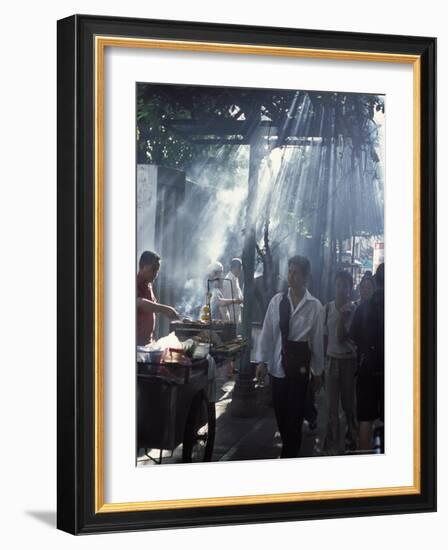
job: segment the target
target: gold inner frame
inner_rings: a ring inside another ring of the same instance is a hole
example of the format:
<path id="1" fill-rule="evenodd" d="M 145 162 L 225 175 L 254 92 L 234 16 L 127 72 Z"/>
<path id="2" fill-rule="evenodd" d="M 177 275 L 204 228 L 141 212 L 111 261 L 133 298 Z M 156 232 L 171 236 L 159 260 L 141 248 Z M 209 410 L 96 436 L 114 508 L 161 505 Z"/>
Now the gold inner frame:
<path id="1" fill-rule="evenodd" d="M 96 36 L 94 48 L 95 62 L 95 258 L 95 451 L 95 513 L 172 509 L 215 506 L 307 501 L 419 494 L 421 490 L 421 458 L 420 454 L 421 436 L 420 413 L 421 404 L 420 377 L 421 362 L 420 355 L 420 294 L 421 250 L 420 177 L 421 155 L 420 131 L 421 125 L 421 63 L 420 56 L 395 54 L 295 48 L 169 40 L 127 38 L 111 36 Z M 105 503 L 104 498 L 104 289 L 104 83 L 104 56 L 106 47 L 138 48 L 189 51 L 295 57 L 321 59 L 400 63 L 413 64 L 413 240 L 414 261 L 413 270 L 414 324 L 413 363 L 413 457 L 414 461 L 413 476 L 413 485 L 409 486 L 272 494 L 117 503 Z"/>

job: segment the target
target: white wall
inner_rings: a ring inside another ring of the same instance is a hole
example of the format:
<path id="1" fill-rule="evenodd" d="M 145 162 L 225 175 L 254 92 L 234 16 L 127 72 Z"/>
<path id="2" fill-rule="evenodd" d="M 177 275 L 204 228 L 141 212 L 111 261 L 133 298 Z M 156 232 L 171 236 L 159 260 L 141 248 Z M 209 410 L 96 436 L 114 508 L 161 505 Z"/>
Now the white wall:
<path id="1" fill-rule="evenodd" d="M 1 539 L 6 548 L 22 548 L 27 544 L 49 548 L 93 547 L 104 540 L 111 548 L 120 548 L 124 543 L 171 547 L 178 542 L 185 548 L 212 547 L 216 549 L 253 544 L 257 549 L 278 547 L 280 540 L 289 540 L 294 547 L 335 548 L 406 548 L 410 550 L 428 546 L 440 548 L 445 544 L 432 541 L 446 539 L 446 523 L 448 519 L 447 470 L 443 463 L 448 451 L 447 439 L 439 439 L 439 510 L 437 514 L 413 515 L 170 531 L 75 538 L 55 530 L 56 406 L 56 302 L 55 298 L 56 264 L 56 20 L 76 12 L 113 15 L 356 31 L 382 33 L 439 36 L 439 120 L 447 121 L 448 73 L 448 38 L 442 2 L 436 0 L 399 2 L 380 0 L 372 2 L 322 0 L 318 3 L 283 0 L 279 2 L 228 0 L 224 2 L 168 0 L 161 2 L 75 0 L 51 3 L 15 1 L 6 3 L 2 11 L 0 111 L 1 146 L 0 255 L 0 335 L 0 409 L 1 474 L 0 495 Z M 444 155 L 440 155 L 439 172 L 440 235 L 448 234 L 448 217 L 442 215 L 448 206 L 446 182 L 448 178 Z M 439 399 L 439 434 L 445 433 L 448 416 L 448 400 Z M 447 366 L 442 361 L 438 381 L 442 398 L 448 385 Z M 439 292 L 439 312 L 448 310 L 446 285 L 441 284 Z M 443 128 L 439 136 L 439 151 L 446 152 L 448 141 Z M 446 273 L 448 265 L 440 243 L 440 273 Z"/>
<path id="2" fill-rule="evenodd" d="M 137 225 L 136 234 L 137 243 L 136 258 L 138 259 L 145 249 L 155 250 L 156 203 L 157 205 L 157 167 L 153 165 L 137 165 Z"/>

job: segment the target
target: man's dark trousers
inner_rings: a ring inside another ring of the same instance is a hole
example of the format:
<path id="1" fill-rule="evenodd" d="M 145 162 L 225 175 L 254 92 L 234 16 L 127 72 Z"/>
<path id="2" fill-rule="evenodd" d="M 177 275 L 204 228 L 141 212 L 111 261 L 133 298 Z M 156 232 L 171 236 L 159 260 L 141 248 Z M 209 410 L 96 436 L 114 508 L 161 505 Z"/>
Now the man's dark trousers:
<path id="1" fill-rule="evenodd" d="M 298 456 L 300 449 L 302 437 L 302 428 L 305 410 L 306 397 L 309 380 L 309 371 L 307 368 L 305 372 L 296 378 L 280 378 L 271 376 L 272 397 L 274 409 L 278 426 L 282 441 L 282 447 L 281 458 L 293 458 Z"/>

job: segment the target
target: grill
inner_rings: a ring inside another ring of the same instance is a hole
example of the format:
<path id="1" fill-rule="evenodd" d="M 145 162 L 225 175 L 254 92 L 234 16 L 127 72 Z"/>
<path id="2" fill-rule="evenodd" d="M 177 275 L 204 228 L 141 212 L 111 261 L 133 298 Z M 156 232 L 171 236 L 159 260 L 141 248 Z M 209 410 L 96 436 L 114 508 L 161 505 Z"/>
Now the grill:
<path id="1" fill-rule="evenodd" d="M 170 332 L 174 331 L 176 335 L 181 341 L 192 337 L 204 332 L 211 332 L 218 337 L 221 342 L 225 343 L 236 339 L 237 335 L 236 324 L 231 322 L 223 321 L 213 321 L 210 323 L 195 321 L 174 321 L 170 323 Z"/>

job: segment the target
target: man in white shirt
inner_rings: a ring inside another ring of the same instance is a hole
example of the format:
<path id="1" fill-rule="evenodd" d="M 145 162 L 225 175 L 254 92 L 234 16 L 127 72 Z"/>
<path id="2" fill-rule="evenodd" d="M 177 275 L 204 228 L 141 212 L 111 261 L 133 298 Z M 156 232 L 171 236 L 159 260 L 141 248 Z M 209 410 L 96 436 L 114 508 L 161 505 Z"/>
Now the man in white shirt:
<path id="1" fill-rule="evenodd" d="M 229 317 L 231 321 L 237 324 L 241 322 L 241 312 L 242 308 L 241 304 L 243 301 L 243 294 L 239 282 L 239 277 L 241 276 L 242 268 L 242 262 L 240 258 L 232 258 L 230 266 L 230 270 L 225 277 L 224 280 L 222 292 L 225 299 L 234 300 L 239 300 L 241 303 L 235 303 L 228 306 Z"/>
<path id="2" fill-rule="evenodd" d="M 257 378 L 263 378 L 268 370 L 271 380 L 273 404 L 277 422 L 282 441 L 281 458 L 297 457 L 300 449 L 307 388 L 311 378 L 316 390 L 320 389 L 322 372 L 324 367 L 322 306 L 319 300 L 312 296 L 306 287 L 311 271 L 309 260 L 303 256 L 293 256 L 288 263 L 288 292 L 276 294 L 271 300 L 267 309 L 259 342 L 258 354 Z"/>

